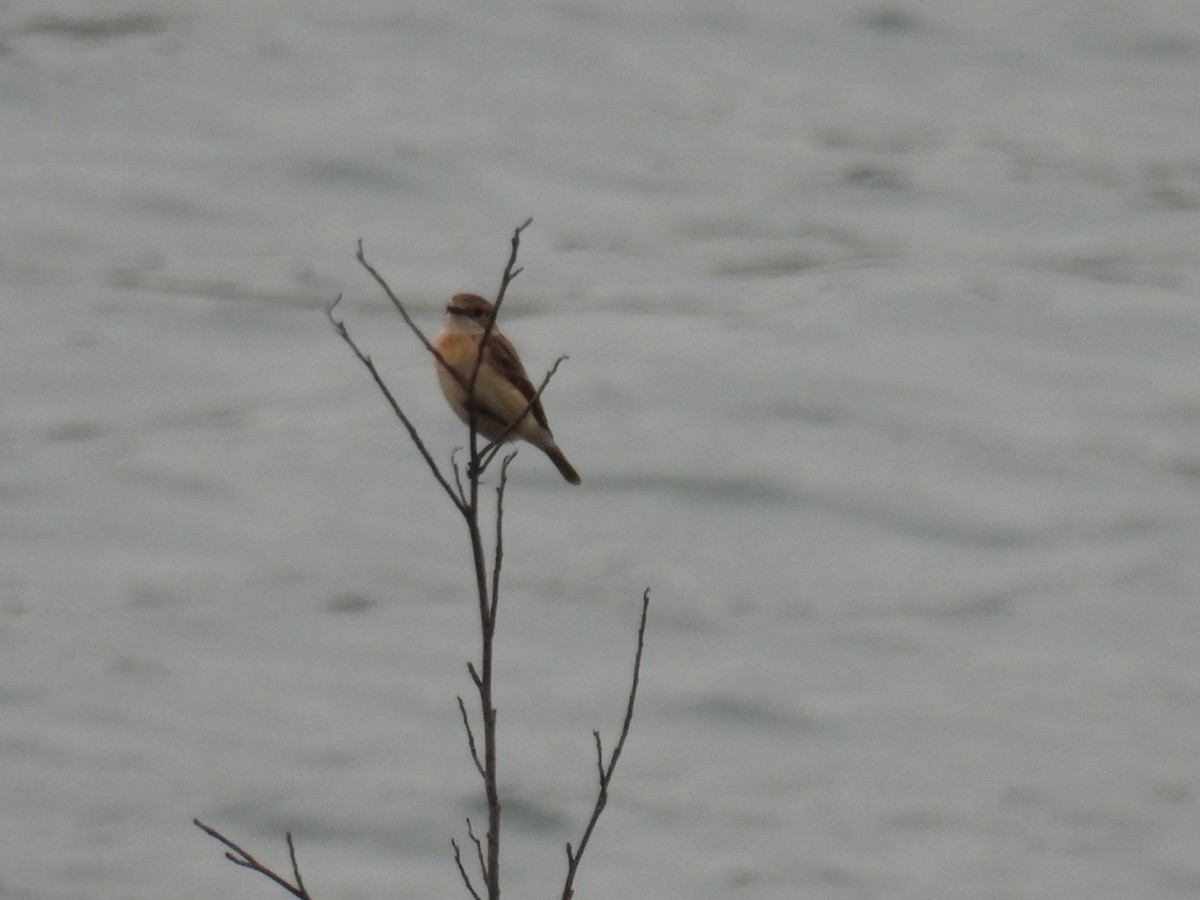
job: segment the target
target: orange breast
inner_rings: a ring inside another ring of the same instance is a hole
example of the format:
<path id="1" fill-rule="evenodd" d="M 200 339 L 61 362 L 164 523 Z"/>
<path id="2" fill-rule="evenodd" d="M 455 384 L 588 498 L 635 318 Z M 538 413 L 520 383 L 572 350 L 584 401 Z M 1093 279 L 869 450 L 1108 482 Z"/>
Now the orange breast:
<path id="1" fill-rule="evenodd" d="M 476 355 L 478 343 L 471 335 L 451 334 L 438 334 L 434 342 L 435 347 L 447 365 L 436 363 L 436 372 L 440 388 L 451 407 L 462 421 L 468 422 L 468 415 L 465 404 L 466 392 L 463 383 L 470 378 Z"/>
<path id="2" fill-rule="evenodd" d="M 434 341 L 434 345 L 449 367 L 464 379 L 470 376 L 471 370 L 474 365 L 478 343 L 472 336 L 456 334 L 442 334 Z M 439 378 L 447 375 L 438 364 Z"/>

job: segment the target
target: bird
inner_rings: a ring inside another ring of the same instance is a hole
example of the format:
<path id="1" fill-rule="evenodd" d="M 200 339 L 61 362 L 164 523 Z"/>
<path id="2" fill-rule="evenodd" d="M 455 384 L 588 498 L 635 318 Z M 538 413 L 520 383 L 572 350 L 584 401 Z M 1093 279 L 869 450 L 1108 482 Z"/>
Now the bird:
<path id="1" fill-rule="evenodd" d="M 474 406 L 476 431 L 491 441 L 522 439 L 544 452 L 568 483 L 579 486 L 581 478 L 555 441 L 540 399 L 512 343 L 494 326 L 488 335 L 470 403 L 467 389 L 486 327 L 493 316 L 493 304 L 478 295 L 462 293 L 453 296 L 447 305 L 442 329 L 433 342 L 438 354 L 436 369 L 439 385 L 450 407 L 465 424 L 470 424 L 470 407 Z"/>

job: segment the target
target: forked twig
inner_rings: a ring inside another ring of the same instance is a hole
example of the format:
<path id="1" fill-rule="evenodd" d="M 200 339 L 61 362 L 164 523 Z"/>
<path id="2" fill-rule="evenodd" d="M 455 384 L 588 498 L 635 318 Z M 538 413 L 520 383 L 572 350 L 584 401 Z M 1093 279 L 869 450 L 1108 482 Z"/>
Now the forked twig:
<path id="1" fill-rule="evenodd" d="M 300 900 L 313 900 L 306 888 L 299 870 L 293 838 L 290 831 L 286 833 L 286 839 L 294 884 L 259 861 L 248 852 L 218 831 L 203 823 L 198 818 L 193 820 L 194 825 L 227 848 L 224 856 L 236 865 L 249 869 L 262 875 L 275 883 Z"/>
<path id="2" fill-rule="evenodd" d="M 533 222 L 532 217 L 528 217 L 522 224 L 516 227 L 510 240 L 511 249 L 509 258 L 502 276 L 495 304 L 497 308 L 502 304 L 509 284 L 523 271 L 523 267 L 514 268 L 517 258 L 521 233 Z"/>
<path id="3" fill-rule="evenodd" d="M 573 885 L 578 867 L 599 819 L 607 804 L 609 786 L 630 730 L 639 683 L 649 603 L 649 588 L 645 588 L 643 595 L 631 684 L 620 734 L 610 757 L 605 762 L 599 731 L 593 732 L 597 756 L 598 792 L 592 811 L 576 850 L 568 841 L 566 845 L 567 871 L 561 896 L 562 900 L 572 900 L 574 893 Z"/>

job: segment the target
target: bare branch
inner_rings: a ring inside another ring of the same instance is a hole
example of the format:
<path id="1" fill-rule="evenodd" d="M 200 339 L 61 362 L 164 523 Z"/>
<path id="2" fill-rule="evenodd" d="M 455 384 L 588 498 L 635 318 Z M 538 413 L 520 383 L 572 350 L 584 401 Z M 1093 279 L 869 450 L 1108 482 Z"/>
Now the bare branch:
<path id="1" fill-rule="evenodd" d="M 287 833 L 286 840 L 295 884 L 291 883 L 285 878 L 263 864 L 237 844 L 216 830 L 197 819 L 193 819 L 194 825 L 227 848 L 225 858 L 237 865 L 258 873 L 269 879 L 300 900 L 312 900 L 303 883 L 296 858 L 295 848 L 291 833 Z"/>
<path id="2" fill-rule="evenodd" d="M 567 871 L 561 896 L 562 900 L 573 900 L 573 885 L 577 870 L 600 816 L 606 807 L 608 798 L 608 788 L 630 730 L 639 682 L 649 604 L 649 588 L 645 588 L 643 595 L 631 684 L 627 699 L 625 713 L 619 738 L 606 764 L 604 758 L 599 731 L 593 731 L 597 753 L 598 777 L 599 786 L 592 812 L 576 850 L 568 842 L 566 849 L 568 862 Z"/>
<path id="3" fill-rule="evenodd" d="M 350 335 L 345 322 L 334 317 L 334 310 L 341 299 L 341 294 L 326 310 L 329 320 L 339 335 L 365 367 L 393 410 L 408 432 L 411 439 L 430 469 L 435 478 L 461 513 L 465 513 L 464 505 L 458 497 L 424 444 L 415 426 L 407 416 L 382 378 L 370 357 L 361 351 Z"/>
<path id="4" fill-rule="evenodd" d="M 307 895 L 307 891 L 304 885 L 297 861 L 295 846 L 292 834 L 289 830 L 286 834 L 286 843 L 288 848 L 291 865 L 296 887 L 305 895 Z"/>
<path id="5" fill-rule="evenodd" d="M 490 617 L 494 623 L 497 611 L 500 583 L 500 576 L 503 559 L 503 523 L 504 495 L 507 484 L 508 468 L 517 455 L 515 451 L 506 456 L 501 464 L 500 479 L 496 491 L 497 496 L 496 509 L 494 553 L 492 571 L 492 581 L 490 603 Z"/>
<path id="6" fill-rule="evenodd" d="M 475 401 L 475 391 L 485 355 L 485 349 L 488 340 L 495 328 L 495 324 L 509 284 L 519 275 L 522 269 L 515 267 L 519 249 L 521 233 L 533 222 L 531 216 L 514 229 L 510 242 L 511 246 L 509 257 L 502 275 L 500 287 L 477 347 L 475 360 L 465 386 L 468 412 L 468 425 L 470 436 L 471 462 L 474 467 L 479 461 L 477 443 L 477 413 Z M 482 475 L 482 468 L 477 468 L 475 474 Z"/>
<path id="7" fill-rule="evenodd" d="M 451 845 L 453 849 L 453 857 L 461 878 L 464 884 L 473 898 L 473 900 L 483 900 L 474 886 L 469 875 L 465 869 L 461 856 L 461 852 L 457 842 L 451 837 Z"/>
<path id="8" fill-rule="evenodd" d="M 486 881 L 488 870 L 484 857 L 483 844 L 475 834 L 469 816 L 466 821 L 468 834 L 474 845 L 476 850 L 477 860 L 480 870 Z"/>
<path id="9" fill-rule="evenodd" d="M 460 467 L 457 460 L 457 454 L 463 448 L 457 447 L 451 452 L 451 466 L 458 495 L 462 503 L 462 509 L 468 505 L 467 495 L 462 480 Z"/>
<path id="10" fill-rule="evenodd" d="M 416 324 L 403 304 L 380 273 L 365 259 L 363 242 L 360 238 L 357 242 L 356 259 L 367 271 L 381 288 L 397 310 L 408 327 L 424 346 L 426 350 L 438 360 L 449 371 L 453 371 L 446 363 L 441 354 Z"/>
<path id="11" fill-rule="evenodd" d="M 593 734 L 595 745 L 597 761 L 598 776 L 602 784 L 605 776 L 605 765 L 601 737 L 599 730 L 594 730 Z"/>
<path id="12" fill-rule="evenodd" d="M 457 700 L 465 730 L 467 735 L 469 751 L 476 768 L 479 774 L 482 778 L 486 778 L 486 774 L 483 766 L 478 754 L 474 734 L 469 719 L 468 713 L 463 700 L 461 696 L 457 696 Z"/>
<path id="13" fill-rule="evenodd" d="M 514 269 L 517 258 L 521 233 L 532 223 L 533 219 L 529 217 L 522 224 L 515 228 L 510 242 L 511 246 L 510 255 L 503 274 L 495 305 L 498 309 L 504 299 L 509 284 L 523 271 L 522 267 Z"/>
<path id="14" fill-rule="evenodd" d="M 619 739 L 611 757 L 606 775 L 606 783 L 611 777 L 630 731 L 640 676 L 640 671 L 644 648 L 645 635 L 650 597 L 650 590 L 647 586 L 643 594 L 637 639 L 637 643 L 629 695 Z"/>

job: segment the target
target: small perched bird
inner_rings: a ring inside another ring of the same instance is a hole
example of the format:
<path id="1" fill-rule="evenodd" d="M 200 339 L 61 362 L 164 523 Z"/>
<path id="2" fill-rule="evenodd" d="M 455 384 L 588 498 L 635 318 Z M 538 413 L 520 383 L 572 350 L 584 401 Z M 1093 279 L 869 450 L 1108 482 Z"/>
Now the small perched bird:
<path id="1" fill-rule="evenodd" d="M 555 442 L 542 405 L 514 347 L 494 326 L 488 336 L 474 389 L 473 401 L 477 432 L 493 442 L 508 430 L 505 440 L 521 438 L 544 452 L 570 484 L 579 485 L 580 477 Z M 451 408 L 465 424 L 470 421 L 466 386 L 469 382 L 477 357 L 479 344 L 492 313 L 492 303 L 474 294 L 457 294 L 452 297 L 446 309 L 443 328 L 433 342 L 445 363 L 436 363 L 439 384 Z"/>

